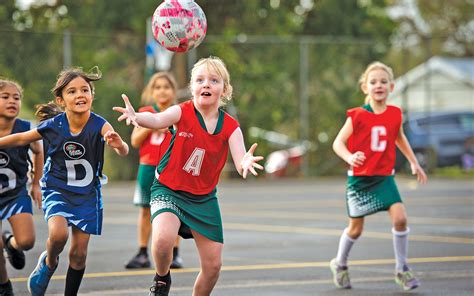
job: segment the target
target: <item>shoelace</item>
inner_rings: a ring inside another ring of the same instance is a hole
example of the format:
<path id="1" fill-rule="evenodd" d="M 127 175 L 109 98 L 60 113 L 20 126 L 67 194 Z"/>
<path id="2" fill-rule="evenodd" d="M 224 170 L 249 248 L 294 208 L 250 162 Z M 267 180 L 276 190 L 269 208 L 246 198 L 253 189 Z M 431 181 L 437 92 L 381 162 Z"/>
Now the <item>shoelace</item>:
<path id="1" fill-rule="evenodd" d="M 163 282 L 155 282 L 155 284 L 151 287 L 150 288 L 150 292 L 155 293 L 161 292 L 165 292 L 167 288 L 167 284 Z"/>

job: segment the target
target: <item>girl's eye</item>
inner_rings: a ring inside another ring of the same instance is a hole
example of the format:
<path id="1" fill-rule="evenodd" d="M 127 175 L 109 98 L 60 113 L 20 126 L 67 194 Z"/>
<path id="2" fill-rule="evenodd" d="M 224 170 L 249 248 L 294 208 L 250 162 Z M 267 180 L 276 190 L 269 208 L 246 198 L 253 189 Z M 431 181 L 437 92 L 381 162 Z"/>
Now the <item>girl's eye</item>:
<path id="1" fill-rule="evenodd" d="M 197 83 L 202 83 L 203 81 L 203 80 L 199 78 L 197 79 L 196 80 Z"/>
<path id="2" fill-rule="evenodd" d="M 213 79 L 210 81 L 214 84 L 217 84 L 218 82 L 218 80 L 217 79 Z"/>

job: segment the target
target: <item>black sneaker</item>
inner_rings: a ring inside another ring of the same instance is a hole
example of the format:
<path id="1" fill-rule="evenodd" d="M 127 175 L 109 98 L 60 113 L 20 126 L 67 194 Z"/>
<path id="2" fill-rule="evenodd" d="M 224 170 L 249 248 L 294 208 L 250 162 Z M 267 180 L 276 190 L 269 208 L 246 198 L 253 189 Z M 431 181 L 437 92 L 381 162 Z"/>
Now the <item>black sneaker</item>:
<path id="1" fill-rule="evenodd" d="M 149 261 L 148 255 L 139 253 L 133 257 L 125 266 L 125 268 L 130 269 L 145 268 L 149 268 L 151 264 L 150 263 L 150 259 Z"/>
<path id="2" fill-rule="evenodd" d="M 14 236 L 8 231 L 4 231 L 2 235 L 2 239 L 4 246 L 5 249 L 7 253 L 7 257 L 10 263 L 14 268 L 19 270 L 24 268 L 25 264 L 25 256 L 23 251 L 22 250 L 18 250 L 14 248 L 9 245 L 9 240 Z"/>
<path id="3" fill-rule="evenodd" d="M 4 287 L 0 287 L 0 296 L 14 296 L 12 285 L 10 281 L 10 279 L 5 285 Z"/>
<path id="4" fill-rule="evenodd" d="M 182 258 L 178 255 L 174 256 L 173 255 L 173 259 L 172 262 L 170 266 L 171 269 L 178 269 L 183 268 Z"/>
<path id="5" fill-rule="evenodd" d="M 153 286 L 150 287 L 150 291 L 149 295 L 152 296 L 168 296 L 169 294 L 170 289 L 171 285 L 171 280 L 170 278 L 169 282 L 159 281 L 154 281 L 154 282 Z"/>

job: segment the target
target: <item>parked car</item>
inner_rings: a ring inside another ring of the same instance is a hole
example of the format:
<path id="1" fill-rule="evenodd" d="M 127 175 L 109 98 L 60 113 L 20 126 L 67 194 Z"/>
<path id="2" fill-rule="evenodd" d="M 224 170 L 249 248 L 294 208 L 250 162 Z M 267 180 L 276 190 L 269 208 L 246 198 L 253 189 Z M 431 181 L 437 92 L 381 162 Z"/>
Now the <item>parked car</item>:
<path id="1" fill-rule="evenodd" d="M 463 156 L 469 148 L 468 145 L 474 137 L 474 111 L 466 111 L 464 112 L 445 112 L 417 113 L 410 113 L 403 124 L 405 133 L 418 160 L 423 168 L 427 171 L 431 171 L 437 167 L 461 165 Z M 408 168 L 407 161 L 400 151 L 397 151 L 397 158 L 396 169 Z"/>

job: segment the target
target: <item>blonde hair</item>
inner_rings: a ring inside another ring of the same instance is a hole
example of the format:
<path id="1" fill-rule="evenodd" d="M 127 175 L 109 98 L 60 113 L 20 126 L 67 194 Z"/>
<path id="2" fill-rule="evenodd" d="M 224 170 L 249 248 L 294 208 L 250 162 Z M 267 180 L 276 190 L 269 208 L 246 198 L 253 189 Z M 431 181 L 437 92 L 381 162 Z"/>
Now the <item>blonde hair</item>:
<path id="1" fill-rule="evenodd" d="M 217 73 L 223 80 L 224 84 L 224 88 L 223 95 L 221 98 L 219 106 L 222 106 L 232 99 L 233 88 L 230 82 L 230 75 L 224 62 L 218 57 L 212 56 L 206 58 L 202 58 L 197 62 L 196 62 L 191 71 L 191 82 L 193 81 L 194 79 L 196 70 L 201 66 L 204 65 L 206 66 L 208 70 L 211 69 Z M 191 89 L 191 83 L 190 84 Z"/>
<path id="2" fill-rule="evenodd" d="M 157 80 L 162 79 L 166 79 L 170 84 L 175 94 L 176 94 L 177 90 L 177 83 L 175 79 L 171 73 L 167 72 L 157 72 L 151 76 L 141 95 L 141 105 L 145 105 L 153 103 L 152 100 L 152 94 L 154 86 Z"/>
<path id="3" fill-rule="evenodd" d="M 20 98 L 24 97 L 23 96 L 23 89 L 19 83 L 15 81 L 4 77 L 0 77 L 0 90 L 6 87 L 7 86 L 12 86 L 16 88 L 20 94 Z"/>
<path id="4" fill-rule="evenodd" d="M 377 61 L 375 61 L 368 65 L 366 69 L 361 76 L 359 80 L 359 85 L 360 87 L 367 82 L 368 76 L 371 71 L 376 70 L 382 70 L 386 72 L 388 74 L 390 83 L 391 82 L 393 82 L 394 78 L 394 76 L 392 68 L 381 62 Z M 365 100 L 365 104 L 368 104 L 370 101 L 370 97 L 366 96 Z"/>

